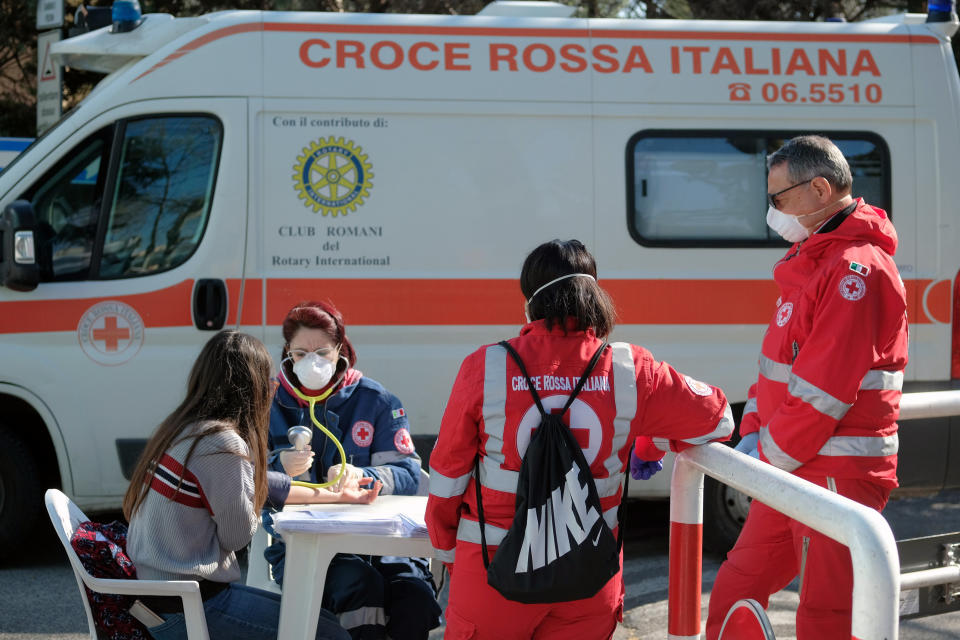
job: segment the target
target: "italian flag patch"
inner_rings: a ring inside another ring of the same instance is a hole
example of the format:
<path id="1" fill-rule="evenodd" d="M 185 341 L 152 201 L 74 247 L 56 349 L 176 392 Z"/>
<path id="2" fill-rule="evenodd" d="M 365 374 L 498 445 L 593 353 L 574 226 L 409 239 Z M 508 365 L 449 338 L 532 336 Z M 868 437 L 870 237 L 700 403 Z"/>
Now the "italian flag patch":
<path id="1" fill-rule="evenodd" d="M 405 410 L 402 408 L 398 408 L 400 409 L 396 409 L 392 410 L 392 415 L 393 419 L 397 419 L 405 416 Z"/>
<path id="2" fill-rule="evenodd" d="M 851 262 L 849 266 L 850 270 L 862 276 L 866 276 L 870 273 L 870 268 L 855 262 Z"/>

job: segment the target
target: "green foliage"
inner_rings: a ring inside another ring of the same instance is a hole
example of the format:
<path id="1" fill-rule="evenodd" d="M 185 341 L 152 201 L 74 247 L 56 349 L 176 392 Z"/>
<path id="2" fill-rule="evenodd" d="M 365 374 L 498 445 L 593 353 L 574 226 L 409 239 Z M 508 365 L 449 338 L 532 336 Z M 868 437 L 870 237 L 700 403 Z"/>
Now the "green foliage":
<path id="1" fill-rule="evenodd" d="M 796 0 L 792 2 L 777 0 L 713 0 L 706 2 L 695 0 L 654 0 L 650 2 L 636 2 L 643 7 L 648 18 L 669 18 L 806 21 L 822 20 L 828 18 L 841 18 L 852 21 L 904 11 L 925 12 L 925 2 L 914 0 Z"/>
<path id="2" fill-rule="evenodd" d="M 0 0 L 0 14 L 3 18 L 0 22 L 0 136 L 33 136 L 35 129 L 36 57 L 36 32 L 35 28 L 36 0 Z"/>

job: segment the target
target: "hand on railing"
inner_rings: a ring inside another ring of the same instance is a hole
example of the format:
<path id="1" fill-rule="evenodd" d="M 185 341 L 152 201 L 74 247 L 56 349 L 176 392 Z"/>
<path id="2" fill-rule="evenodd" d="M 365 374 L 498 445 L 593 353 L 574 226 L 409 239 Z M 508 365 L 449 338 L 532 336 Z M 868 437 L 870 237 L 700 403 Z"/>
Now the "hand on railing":
<path id="1" fill-rule="evenodd" d="M 753 432 L 742 437 L 739 443 L 734 447 L 736 451 L 749 455 L 759 460 L 758 446 L 759 434 L 758 432 Z"/>
<path id="2" fill-rule="evenodd" d="M 631 450 L 630 465 L 630 469 L 631 477 L 636 480 L 646 480 L 650 478 L 658 472 L 663 469 L 662 461 L 646 461 L 639 458 Z"/>

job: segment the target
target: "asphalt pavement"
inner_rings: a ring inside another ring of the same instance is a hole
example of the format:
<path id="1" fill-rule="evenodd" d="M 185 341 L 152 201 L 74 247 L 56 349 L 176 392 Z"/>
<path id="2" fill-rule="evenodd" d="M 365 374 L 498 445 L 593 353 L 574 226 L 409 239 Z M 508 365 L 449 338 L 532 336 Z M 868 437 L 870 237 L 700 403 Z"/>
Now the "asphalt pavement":
<path id="1" fill-rule="evenodd" d="M 81 640 L 88 637 L 79 591 L 60 544 L 47 522 L 33 536 L 24 542 L 22 550 L 0 565 L 0 640 Z M 615 640 L 665 639 L 667 626 L 668 509 L 666 503 L 647 503 L 631 501 L 628 513 L 624 576 L 627 583 L 624 622 L 614 635 Z M 960 490 L 926 498 L 910 498 L 892 501 L 884 513 L 897 539 L 960 531 Z M 960 611 L 947 614 L 900 622 L 901 640 L 934 640 L 960 637 Z M 771 599 L 769 613 L 778 640 L 795 638 L 793 617 L 797 604 L 797 587 L 795 583 Z M 719 556 L 707 554 L 703 560 L 703 617 L 705 621 L 710 589 L 721 561 Z M 442 638 L 442 629 L 431 632 L 431 640 Z M 445 589 L 440 598 L 445 601 Z"/>

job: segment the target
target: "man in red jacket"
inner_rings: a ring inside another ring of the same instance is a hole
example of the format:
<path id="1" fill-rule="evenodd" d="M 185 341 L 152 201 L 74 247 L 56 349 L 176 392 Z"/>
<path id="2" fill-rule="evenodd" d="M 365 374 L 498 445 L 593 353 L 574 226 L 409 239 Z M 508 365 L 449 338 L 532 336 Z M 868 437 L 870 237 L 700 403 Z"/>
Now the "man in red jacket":
<path id="1" fill-rule="evenodd" d="M 768 158 L 768 224 L 793 245 L 772 272 L 781 292 L 762 344 L 759 379 L 751 389 L 740 428 L 742 440 L 737 449 L 881 512 L 897 480 L 897 421 L 908 342 L 905 290 L 893 258 L 897 245 L 897 235 L 885 211 L 851 197 L 852 180 L 849 166 L 839 149 L 825 137 L 803 136 L 791 140 Z M 716 640 L 728 609 L 740 598 L 754 598 L 766 607 L 769 595 L 785 587 L 800 573 L 800 604 L 797 615 L 797 635 L 801 640 L 850 639 L 853 576 L 849 550 L 844 546 L 754 500 L 741 536 L 721 567 L 711 594 L 706 639 Z"/>

